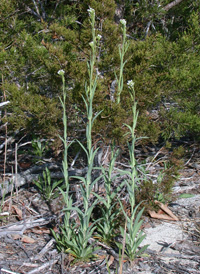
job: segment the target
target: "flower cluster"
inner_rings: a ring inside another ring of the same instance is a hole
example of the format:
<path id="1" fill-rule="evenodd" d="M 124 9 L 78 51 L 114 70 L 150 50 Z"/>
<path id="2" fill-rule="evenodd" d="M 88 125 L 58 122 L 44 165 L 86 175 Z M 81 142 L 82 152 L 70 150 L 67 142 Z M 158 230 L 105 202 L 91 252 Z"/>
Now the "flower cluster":
<path id="1" fill-rule="evenodd" d="M 134 87 L 134 83 L 133 80 L 129 80 L 127 83 L 128 87 L 131 89 L 135 88 Z"/>
<path id="2" fill-rule="evenodd" d="M 91 41 L 89 44 L 92 49 L 94 46 L 94 41 Z"/>
<path id="3" fill-rule="evenodd" d="M 65 71 L 63 70 L 59 70 L 58 73 L 59 75 L 63 76 L 65 73 Z"/>
<path id="4" fill-rule="evenodd" d="M 126 20 L 125 19 L 121 19 L 120 22 L 123 26 L 126 26 Z"/>
<path id="5" fill-rule="evenodd" d="M 96 38 L 97 38 L 98 41 L 103 37 L 99 34 L 98 34 Z"/>
<path id="6" fill-rule="evenodd" d="M 88 11 L 90 17 L 94 16 L 95 14 L 95 10 L 91 8 L 90 8 L 86 11 Z"/>

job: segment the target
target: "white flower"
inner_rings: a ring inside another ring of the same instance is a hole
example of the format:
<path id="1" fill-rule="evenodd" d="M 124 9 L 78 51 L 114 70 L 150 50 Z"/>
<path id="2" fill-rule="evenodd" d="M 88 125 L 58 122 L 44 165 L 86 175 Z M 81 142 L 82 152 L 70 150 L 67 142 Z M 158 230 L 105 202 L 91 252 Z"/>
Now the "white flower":
<path id="1" fill-rule="evenodd" d="M 126 26 L 126 20 L 125 19 L 121 19 L 120 22 L 123 26 Z"/>
<path id="2" fill-rule="evenodd" d="M 64 76 L 65 72 L 64 70 L 60 70 L 59 69 L 58 74 L 62 76 L 63 74 Z"/>
<path id="3" fill-rule="evenodd" d="M 91 47 L 92 49 L 94 46 L 94 42 L 92 40 L 89 44 Z"/>
<path id="4" fill-rule="evenodd" d="M 99 40 L 103 37 L 99 34 L 97 36 L 98 41 Z"/>
<path id="5" fill-rule="evenodd" d="M 131 89 L 135 88 L 134 87 L 134 83 L 133 80 L 129 80 L 127 83 L 128 87 Z"/>
<path id="6" fill-rule="evenodd" d="M 87 10 L 90 16 L 94 14 L 95 14 L 95 10 L 91 8 L 90 8 Z"/>

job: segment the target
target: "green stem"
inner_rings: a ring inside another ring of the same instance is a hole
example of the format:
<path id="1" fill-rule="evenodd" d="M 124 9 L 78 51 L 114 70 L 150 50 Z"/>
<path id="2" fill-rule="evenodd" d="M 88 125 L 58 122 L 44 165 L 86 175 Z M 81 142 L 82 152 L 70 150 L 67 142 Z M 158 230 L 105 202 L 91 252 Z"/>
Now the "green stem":
<path id="1" fill-rule="evenodd" d="M 118 82 L 117 98 L 116 99 L 118 105 L 120 102 L 120 96 L 123 89 L 123 72 L 125 63 L 124 61 L 124 57 L 126 52 L 128 48 L 128 46 L 126 40 L 126 22 L 123 18 L 123 20 L 120 20 L 120 21 L 122 25 L 122 44 L 120 49 L 119 47 L 120 57 L 120 72 Z"/>
<path id="2" fill-rule="evenodd" d="M 96 76 L 94 79 L 94 69 L 96 58 L 96 46 L 97 42 L 95 34 L 95 11 L 91 9 L 90 14 L 90 21 L 92 32 L 92 42 L 90 43 L 91 49 L 91 51 L 89 65 L 88 71 L 89 75 L 89 86 L 87 90 L 86 89 L 87 103 L 87 116 L 86 137 L 87 141 L 88 159 L 87 158 L 88 164 L 88 171 L 86 177 L 86 186 L 85 184 L 86 192 L 86 198 L 84 203 L 84 207 L 86 216 L 89 208 L 89 200 L 91 192 L 91 188 L 90 188 L 92 181 L 93 158 L 92 139 L 92 132 L 93 110 L 93 100 L 96 88 Z"/>
<path id="3" fill-rule="evenodd" d="M 137 175 L 136 165 L 135 154 L 135 142 L 136 140 L 135 131 L 137 123 L 137 115 L 138 117 L 137 108 L 137 103 L 135 102 L 135 98 L 134 89 L 133 91 L 133 97 L 132 95 L 133 102 L 132 111 L 133 119 L 133 123 L 131 131 L 131 146 L 129 152 L 130 156 L 131 174 L 131 180 L 130 182 L 132 194 L 130 198 L 131 209 L 131 213 L 135 212 L 134 211 L 135 203 L 135 179 Z"/>
<path id="4" fill-rule="evenodd" d="M 64 176 L 66 188 L 66 194 L 68 198 L 69 190 L 69 186 L 68 169 L 68 159 L 67 161 L 68 156 L 68 152 L 67 135 L 67 123 L 66 106 L 66 97 L 65 84 L 65 80 L 64 75 L 62 75 L 63 89 L 63 117 L 64 135 L 64 153 L 63 166 Z M 68 199 L 65 200 L 68 201 Z"/>

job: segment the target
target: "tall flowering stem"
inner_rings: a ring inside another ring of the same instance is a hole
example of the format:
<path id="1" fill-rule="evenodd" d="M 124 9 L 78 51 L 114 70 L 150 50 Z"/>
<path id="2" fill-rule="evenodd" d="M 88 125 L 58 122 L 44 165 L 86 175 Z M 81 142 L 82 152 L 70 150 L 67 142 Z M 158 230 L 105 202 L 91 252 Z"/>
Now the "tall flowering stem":
<path id="1" fill-rule="evenodd" d="M 131 208 L 131 214 L 126 213 L 121 202 L 121 208 L 127 221 L 126 228 L 120 227 L 121 235 L 123 235 L 125 242 L 125 246 L 124 251 L 132 262 L 137 256 L 143 253 L 147 246 L 143 246 L 140 250 L 139 246 L 145 237 L 141 230 L 143 209 L 136 213 L 139 205 L 135 206 L 135 185 L 140 178 L 138 177 L 134 152 L 136 139 L 135 132 L 137 122 L 138 114 L 136 107 L 134 85 L 133 81 L 128 81 L 128 85 L 132 101 L 132 113 L 133 125 L 127 125 L 130 132 L 131 140 L 128 144 L 131 170 L 120 170 L 120 173 L 115 176 L 111 176 L 118 153 L 113 149 L 108 170 L 101 168 L 103 174 L 93 180 L 92 175 L 92 171 L 99 168 L 94 166 L 94 159 L 98 150 L 93 147 L 92 140 L 92 127 L 95 120 L 100 113 L 93 115 L 93 101 L 97 85 L 97 76 L 95 73 L 95 65 L 97 49 L 101 36 L 95 34 L 95 12 L 91 7 L 88 11 L 92 32 L 92 40 L 89 44 L 91 48 L 90 57 L 88 64 L 89 83 L 85 87 L 85 95 L 83 98 L 86 108 L 87 115 L 86 134 L 87 145 L 85 147 L 81 142 L 77 141 L 86 153 L 88 165 L 86 176 L 72 176 L 81 182 L 80 187 L 83 200 L 83 206 L 77 207 L 72 205 L 72 199 L 69 195 L 69 183 L 67 154 L 69 145 L 67 143 L 67 132 L 66 97 L 64 71 L 60 70 L 57 74 L 61 75 L 63 83 L 63 98 L 60 99 L 63 109 L 63 118 L 64 132 L 63 137 L 60 137 L 64 145 L 63 171 L 65 180 L 66 192 L 61 189 L 66 205 L 64 223 L 60 228 L 61 232 L 59 235 L 52 230 L 54 236 L 57 244 L 58 250 L 64 252 L 71 254 L 77 260 L 87 260 L 96 257 L 95 252 L 95 247 L 91 243 L 91 238 L 97 230 L 99 237 L 108 242 L 115 236 L 118 215 L 119 211 L 113 211 L 115 205 L 114 200 L 122 187 L 126 184 L 129 195 L 129 200 Z M 119 80 L 115 74 L 118 85 L 117 103 L 120 104 L 120 97 L 123 87 L 123 71 L 125 63 L 124 58 L 126 52 L 128 48 L 128 44 L 126 41 L 126 20 L 120 20 L 123 33 L 123 38 L 121 47 L 119 47 L 120 59 L 121 60 L 119 78 Z M 105 181 L 105 185 L 106 197 L 102 197 L 93 191 L 93 188 L 102 176 Z M 102 216 L 91 224 L 91 216 L 94 208 L 99 201 L 103 205 Z M 119 187 L 112 192 L 111 182 L 121 174 L 126 174 L 130 178 L 123 181 Z M 79 221 L 77 223 L 72 217 L 70 220 L 70 213 L 76 211 Z M 89 199 L 95 196 L 99 199 Z M 122 244 L 118 243 L 120 249 Z"/>
<path id="2" fill-rule="evenodd" d="M 59 98 L 62 106 L 63 112 L 63 116 L 62 121 L 63 119 L 63 124 L 64 130 L 63 137 L 59 136 L 63 143 L 64 149 L 63 161 L 62 162 L 64 179 L 65 183 L 65 193 L 61 188 L 60 190 L 63 196 L 64 201 L 67 209 L 71 208 L 72 204 L 72 199 L 69 195 L 69 184 L 68 165 L 68 146 L 69 148 L 67 141 L 67 123 L 66 104 L 66 99 L 67 95 L 66 93 L 64 72 L 63 70 L 59 70 L 58 73 L 62 78 L 62 88 L 63 94 L 62 99 L 60 96 Z M 67 235 L 68 241 L 71 237 L 72 232 L 70 228 L 71 228 L 70 223 L 70 211 L 66 211 L 65 216 L 65 224 L 67 228 Z"/>
<path id="3" fill-rule="evenodd" d="M 135 133 L 137 122 L 138 117 L 137 104 L 135 100 L 134 82 L 132 80 L 127 82 L 132 102 L 132 119 L 133 121 L 132 126 L 125 124 L 128 128 L 131 136 L 131 140 L 128 144 L 129 154 L 129 158 L 130 158 L 129 162 L 131 169 L 130 171 L 123 171 L 124 174 L 128 175 L 129 179 L 126 182 L 128 192 L 129 196 L 129 201 L 131 209 L 130 216 L 125 212 L 122 205 L 123 211 L 127 221 L 127 228 L 120 227 L 121 235 L 125 235 L 125 252 L 128 257 L 132 261 L 138 256 L 142 254 L 146 250 L 147 244 L 140 249 L 138 249 L 143 240 L 145 236 L 141 230 L 142 222 L 141 218 L 144 208 L 137 213 L 140 204 L 135 205 L 135 190 L 136 184 L 140 179 L 138 176 L 137 172 L 135 156 L 135 144 L 137 139 Z M 125 234 L 125 230 L 127 230 L 126 232 Z"/>
<path id="4" fill-rule="evenodd" d="M 67 123 L 66 106 L 66 99 L 65 82 L 64 72 L 65 73 L 63 70 L 59 70 L 58 73 L 62 77 L 62 81 L 63 85 L 62 86 L 63 92 L 63 96 L 62 100 L 60 97 L 61 104 L 63 109 L 63 116 L 62 121 L 63 119 L 63 124 L 64 130 L 63 137 L 59 136 L 63 143 L 64 147 L 63 167 L 65 182 L 67 189 L 68 189 L 69 182 L 68 173 L 68 163 L 67 159 L 68 155 L 67 135 Z"/>
<path id="5" fill-rule="evenodd" d="M 62 76 L 63 88 L 63 100 L 61 100 L 62 105 L 63 109 L 63 121 L 64 131 L 63 135 L 64 134 L 63 138 L 64 144 L 64 161 L 66 169 L 68 170 L 67 153 L 68 153 L 67 138 L 67 123 L 66 106 L 66 99 L 65 82 L 64 71 L 62 70 L 61 69 L 58 73 Z"/>
<path id="6" fill-rule="evenodd" d="M 89 44 L 91 48 L 90 57 L 88 64 L 89 83 L 90 84 L 86 85 L 86 96 L 87 97 L 83 98 L 86 106 L 87 116 L 86 134 L 87 144 L 87 153 L 88 167 L 88 171 L 86 176 L 85 197 L 84 201 L 85 205 L 85 209 L 87 213 L 88 207 L 89 203 L 88 205 L 90 195 L 92 190 L 91 186 L 92 182 L 92 176 L 93 164 L 95 153 L 92 143 L 92 128 L 94 121 L 96 118 L 98 114 L 95 116 L 93 116 L 93 101 L 97 85 L 97 75 L 94 75 L 94 71 L 96 58 L 97 48 L 99 42 L 101 38 L 100 34 L 96 36 L 95 29 L 95 10 L 91 8 L 88 10 L 90 23 L 91 25 L 92 36 L 92 40 Z"/>
<path id="7" fill-rule="evenodd" d="M 88 119 L 86 133 L 88 154 L 90 155 L 91 154 L 92 144 L 92 123 L 93 113 L 93 109 L 92 105 L 95 92 L 97 83 L 97 77 L 94 78 L 94 68 L 96 57 L 96 45 L 95 26 L 95 10 L 91 8 L 88 11 L 89 14 L 92 33 L 92 40 L 89 44 L 91 48 L 90 59 L 88 63 L 89 84 L 86 88 L 87 106 L 86 104 L 87 112 L 87 117 Z M 88 159 L 88 166 L 90 163 L 91 159 Z"/>
<path id="8" fill-rule="evenodd" d="M 129 129 L 131 136 L 131 140 L 130 144 L 128 144 L 130 160 L 130 164 L 131 168 L 129 186 L 128 184 L 129 197 L 131 208 L 131 213 L 135 212 L 134 211 L 135 203 L 135 186 L 137 175 L 136 163 L 135 154 L 135 148 L 136 138 L 135 131 L 137 123 L 138 118 L 137 103 L 135 100 L 135 97 L 134 82 L 131 80 L 127 82 L 127 83 L 129 90 L 130 95 L 132 102 L 132 120 L 133 122 L 132 127 L 128 125 L 126 125 Z"/>
<path id="9" fill-rule="evenodd" d="M 77 233 L 74 237 L 74 241 L 76 242 L 76 251 L 81 258 L 92 257 L 94 256 L 93 251 L 93 246 L 88 244 L 91 237 L 93 233 L 96 228 L 95 222 L 90 226 L 91 215 L 94 207 L 97 203 L 97 201 L 90 203 L 92 192 L 94 185 L 100 178 L 96 178 L 93 182 L 92 177 L 92 172 L 94 168 L 94 158 L 96 154 L 98 149 L 95 150 L 92 144 L 92 128 L 94 121 L 100 113 L 100 112 L 93 116 L 93 100 L 95 93 L 97 85 L 97 76 L 94 72 L 96 58 L 97 46 L 101 38 L 101 35 L 96 36 L 95 31 L 95 11 L 91 7 L 88 11 L 92 32 L 92 40 L 89 44 L 91 48 L 90 59 L 88 63 L 89 84 L 86 84 L 85 89 L 85 98 L 83 95 L 83 99 L 86 107 L 87 117 L 86 133 L 87 147 L 79 142 L 79 143 L 85 152 L 87 156 L 88 167 L 87 171 L 86 176 L 72 176 L 78 179 L 82 182 L 80 185 L 81 192 L 83 199 L 83 206 L 82 210 L 76 207 L 71 209 L 76 211 L 78 215 L 80 223 L 77 229 Z"/>
<path id="10" fill-rule="evenodd" d="M 129 44 L 126 39 L 126 21 L 125 19 L 121 19 L 120 21 L 122 32 L 122 44 L 123 45 L 119 46 L 120 64 L 120 66 L 119 79 L 116 74 L 117 86 L 117 95 L 116 100 L 118 105 L 120 103 L 120 99 L 121 93 L 123 89 L 123 73 L 124 67 L 127 61 L 126 59 L 124 62 L 124 58 L 129 46 Z"/>

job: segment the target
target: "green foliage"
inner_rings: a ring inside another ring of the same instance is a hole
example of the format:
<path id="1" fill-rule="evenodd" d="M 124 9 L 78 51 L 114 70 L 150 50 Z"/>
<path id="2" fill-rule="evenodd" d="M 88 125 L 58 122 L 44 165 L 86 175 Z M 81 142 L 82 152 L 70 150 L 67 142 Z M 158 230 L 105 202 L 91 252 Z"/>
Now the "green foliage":
<path id="1" fill-rule="evenodd" d="M 117 83 L 117 91 L 116 98 L 117 104 L 119 104 L 121 99 L 121 93 L 123 89 L 123 75 L 124 67 L 127 61 L 125 60 L 124 62 L 124 58 L 126 53 L 128 49 L 129 44 L 128 43 L 126 37 L 126 21 L 125 19 L 121 19 L 120 21 L 122 30 L 122 44 L 123 45 L 119 46 L 120 66 L 120 71 L 119 76 L 118 78 L 115 72 L 115 75 Z"/>
<path id="2" fill-rule="evenodd" d="M 128 142 L 129 159 L 130 171 L 121 171 L 121 173 L 127 175 L 128 179 L 125 180 L 129 197 L 130 211 L 130 216 L 124 209 L 120 201 L 120 204 L 126 220 L 127 228 L 120 227 L 121 233 L 125 238 L 125 252 L 131 262 L 138 256 L 143 254 L 147 247 L 148 246 L 144 246 L 138 250 L 139 247 L 146 235 L 141 231 L 141 226 L 143 222 L 141 218 L 144 208 L 139 211 L 136 216 L 137 209 L 140 205 L 139 203 L 136 207 L 136 197 L 135 192 L 136 188 L 136 184 L 140 182 L 141 178 L 138 175 L 136 164 L 135 153 L 135 147 L 136 141 L 141 138 L 137 138 L 135 132 L 138 118 L 138 114 L 137 105 L 134 86 L 134 82 L 130 79 L 127 84 L 129 89 L 130 97 L 132 104 L 132 125 L 125 124 L 129 131 L 130 137 L 130 142 Z M 118 244 L 122 248 L 122 244 Z"/>
<path id="3" fill-rule="evenodd" d="M 186 198 L 191 198 L 195 196 L 194 194 L 184 193 L 178 196 L 179 199 Z"/>
<path id="4" fill-rule="evenodd" d="M 101 36 L 95 34 L 95 12 L 91 7 L 88 11 L 90 19 L 92 34 L 92 40 L 89 44 L 91 48 L 90 57 L 88 64 L 88 69 L 89 81 L 85 86 L 85 96 L 82 96 L 86 109 L 86 115 L 87 119 L 86 126 L 86 148 L 79 140 L 78 142 L 85 153 L 87 158 L 87 172 L 85 176 L 72 176 L 80 181 L 80 188 L 83 200 L 83 204 L 82 208 L 72 206 L 72 200 L 69 196 L 68 170 L 67 153 L 68 149 L 67 140 L 67 121 L 65 105 L 66 100 L 64 70 L 57 72 L 62 76 L 63 86 L 63 99 L 61 101 L 63 112 L 64 138 L 60 137 L 64 144 L 64 152 L 63 171 L 66 183 L 66 194 L 61 189 L 66 206 L 64 209 L 65 213 L 65 218 L 64 225 L 60 227 L 61 233 L 57 234 L 52 231 L 57 244 L 58 250 L 68 253 L 73 256 L 75 260 L 81 260 L 86 261 L 95 258 L 96 247 L 88 243 L 96 230 L 97 234 L 95 236 L 111 244 L 113 238 L 116 234 L 116 227 L 119 222 L 117 220 L 119 213 L 114 202 L 121 188 L 126 185 L 128 190 L 131 213 L 129 218 L 122 205 L 121 207 L 127 222 L 127 233 L 125 237 L 126 246 L 125 247 L 128 258 L 132 261 L 146 249 L 146 245 L 139 250 L 138 249 L 145 236 L 141 231 L 140 233 L 142 222 L 141 218 L 143 209 L 136 216 L 136 212 L 139 205 L 135 207 L 135 192 L 136 182 L 140 180 L 137 173 L 135 155 L 135 143 L 137 139 L 135 133 L 138 115 L 136 108 L 137 104 L 135 98 L 134 84 L 132 80 L 128 82 L 128 86 L 132 103 L 132 126 L 125 124 L 130 132 L 131 140 L 128 144 L 130 160 L 131 171 L 119 171 L 116 177 L 126 174 L 129 178 L 121 183 L 115 191 L 111 192 L 111 186 L 113 179 L 112 174 L 118 153 L 112 147 L 111 154 L 111 159 L 108 170 L 104 168 L 98 168 L 94 166 L 94 159 L 99 149 L 94 147 L 92 139 L 92 131 L 94 122 L 101 113 L 101 111 L 94 114 L 93 107 L 93 100 L 96 92 L 98 75 L 94 72 L 97 50 Z M 104 178 L 106 197 L 102 197 L 98 194 L 93 192 L 94 187 L 102 177 Z M 99 217 L 91 223 L 92 218 L 92 214 L 98 202 L 103 205 L 101 212 L 101 217 Z M 75 225 L 70 219 L 70 212 L 75 210 L 78 220 L 78 225 Z M 96 169 L 101 169 L 103 174 L 93 180 L 92 172 Z M 123 88 L 123 75 L 120 80 Z M 123 228 L 120 228 L 121 233 L 125 234 Z M 126 28 L 123 34 L 126 38 Z M 119 98 L 117 105 L 121 102 Z M 121 66 L 124 67 L 124 60 Z M 95 195 L 97 199 L 92 199 Z M 123 52 L 119 51 L 121 56 Z M 117 96 L 120 96 L 121 91 Z"/>
<path id="5" fill-rule="evenodd" d="M 146 249 L 147 249 L 148 245 L 146 245 L 139 249 L 139 247 L 142 242 L 146 236 L 141 230 L 141 225 L 142 227 L 143 220 L 141 220 L 142 214 L 144 209 L 141 210 L 136 214 L 139 206 L 140 205 L 136 206 L 131 214 L 131 215 L 130 219 L 125 212 L 124 210 L 124 213 L 127 219 L 127 232 L 125 232 L 123 227 L 120 227 L 121 233 L 121 235 L 125 235 L 125 254 L 132 263 L 137 257 L 141 257 Z M 117 243 L 117 244 L 122 251 L 122 245 L 121 243 Z"/>
<path id="6" fill-rule="evenodd" d="M 127 1 L 119 0 L 115 2 L 118 2 L 121 6 L 128 23 L 130 33 L 135 37 L 140 38 L 140 39 L 151 35 L 160 32 L 174 42 L 178 38 L 180 34 L 183 34 L 188 27 L 188 22 L 191 15 L 196 12 L 199 12 L 199 0 L 195 1 L 190 0 L 186 2 L 182 1 L 176 5 L 170 8 L 166 8 L 168 4 L 170 4 L 174 1 L 168 0 L 155 1 L 145 0 L 136 1 L 138 0 Z"/>
<path id="7" fill-rule="evenodd" d="M 143 201 L 143 205 L 145 206 L 145 211 L 149 210 L 156 209 L 158 208 L 156 204 L 155 203 L 156 200 L 161 202 L 165 204 L 172 200 L 172 189 L 174 185 L 175 180 L 176 181 L 180 174 L 180 170 L 183 166 L 183 162 L 182 158 L 184 154 L 184 150 L 181 146 L 175 149 L 174 149 L 169 158 L 165 163 L 164 161 L 164 168 L 157 177 L 156 180 L 152 180 L 147 176 L 148 179 L 144 180 L 140 183 L 140 187 L 138 188 L 136 192 L 137 202 Z"/>
<path id="8" fill-rule="evenodd" d="M 71 240 L 75 238 L 74 236 L 76 235 L 76 227 L 75 222 L 71 222 L 69 225 L 69 219 L 67 214 L 65 214 L 64 219 L 63 225 L 61 226 L 60 227 L 60 233 L 54 233 L 56 232 L 52 229 L 51 231 L 54 238 L 56 242 L 56 246 L 59 252 L 63 252 L 68 253 L 73 252 L 73 247 L 73 243 L 71 243 Z M 72 247 L 72 248 L 69 249 L 69 247 Z"/>
<path id="9" fill-rule="evenodd" d="M 51 177 L 50 172 L 47 167 L 44 172 L 43 170 L 43 177 L 39 177 L 38 181 L 34 181 L 35 185 L 37 186 L 43 197 L 47 202 L 49 202 L 53 199 L 57 197 L 58 197 L 60 192 L 58 188 L 63 182 L 63 180 L 55 181 L 56 182 L 51 182 Z"/>
<path id="10" fill-rule="evenodd" d="M 34 139 L 32 142 L 33 151 L 32 152 L 36 159 L 35 160 L 40 162 L 45 155 L 46 151 L 47 153 L 48 147 L 48 142 L 44 142 L 44 144 L 38 139 Z"/>
<path id="11" fill-rule="evenodd" d="M 63 171 L 66 178 L 65 178 L 67 190 L 63 195 L 66 202 L 66 208 L 64 208 L 65 214 L 65 224 L 61 227 L 61 231 L 64 231 L 65 239 L 60 235 L 53 234 L 56 240 L 59 249 L 71 254 L 76 260 L 86 261 L 95 257 L 94 252 L 97 249 L 88 243 L 92 236 L 95 229 L 96 229 L 95 222 L 91 225 L 90 224 L 91 214 L 97 202 L 96 200 L 91 204 L 89 203 L 93 188 L 95 184 L 99 179 L 92 181 L 92 174 L 94 162 L 94 158 L 98 149 L 95 150 L 92 141 L 92 128 L 94 121 L 99 113 L 94 116 L 93 109 L 93 99 L 95 94 L 97 83 L 97 77 L 94 73 L 94 65 L 96 60 L 96 56 L 98 43 L 101 37 L 95 34 L 95 12 L 91 7 L 88 11 L 90 19 L 92 34 L 92 42 L 90 42 L 91 52 L 88 67 L 89 83 L 85 85 L 85 98 L 83 95 L 83 100 L 85 104 L 87 117 L 86 134 L 87 147 L 86 148 L 79 142 L 80 145 L 86 153 L 88 168 L 87 173 L 85 177 L 77 176 L 73 177 L 81 181 L 80 187 L 83 200 L 83 207 L 82 211 L 77 207 L 72 207 L 72 201 L 70 196 L 70 202 L 68 201 L 69 193 L 68 171 L 67 156 L 67 122 L 65 104 L 66 95 L 65 90 L 65 84 L 64 71 L 57 72 L 62 76 L 63 86 L 63 99 L 61 102 L 63 109 L 64 139 L 62 138 L 65 149 L 63 165 Z M 70 223 L 70 213 L 72 210 L 76 211 L 80 225 L 76 227 L 76 232 L 72 234 L 72 227 Z"/>
<path id="12" fill-rule="evenodd" d="M 77 1 L 42 1 L 43 5 L 32 1 L 1 0 L 0 5 L 0 91 L 2 96 L 4 91 L 10 103 L 7 108 L 8 116 L 2 120 L 9 122 L 9 130 L 22 130 L 26 133 L 55 138 L 59 135 L 64 147 L 63 164 L 63 171 L 65 182 L 65 191 L 60 188 L 65 204 L 64 224 L 60 228 L 60 234 L 52 232 L 56 240 L 58 250 L 69 253 L 77 259 L 87 260 L 94 257 L 94 247 L 89 245 L 89 238 L 97 232 L 99 237 L 108 242 L 115 234 L 116 222 L 119 215 L 115 207 L 115 200 L 120 187 L 112 194 L 110 190 L 113 178 L 110 177 L 116 155 L 112 155 L 111 162 L 108 170 L 102 169 L 106 190 L 105 201 L 92 191 L 99 178 L 92 180 L 92 173 L 94 169 L 94 157 L 98 151 L 93 144 L 93 140 L 97 135 L 107 143 L 114 139 L 117 145 L 128 144 L 131 170 L 124 173 L 129 177 L 126 182 L 131 210 L 129 216 L 122 207 L 127 223 L 125 240 L 127 256 L 132 260 L 145 249 L 137 249 L 145 236 L 139 231 L 142 223 L 141 217 L 143 209 L 137 213 L 135 191 L 137 184 L 141 185 L 138 198 L 153 204 L 155 199 L 164 202 L 168 200 L 174 180 L 182 163 L 178 160 L 181 151 L 174 152 L 168 164 L 156 183 L 138 176 L 134 152 L 137 136 L 149 136 L 149 141 L 156 142 L 160 136 L 166 140 L 172 137 L 178 138 L 189 133 L 199 139 L 200 124 L 199 53 L 200 36 L 199 27 L 199 1 L 183 1 L 171 9 L 164 9 L 171 0 L 155 1 L 142 0 L 138 1 L 91 0 Z M 71 136 L 77 139 L 87 158 L 88 169 L 86 177 L 75 177 L 81 181 L 81 193 L 83 197 L 83 209 L 72 207 L 72 198 L 69 194 L 68 157 L 68 140 Z M 60 183 L 51 183 L 49 171 L 45 170 L 37 185 L 47 200 L 53 198 Z M 90 226 L 92 213 L 98 202 L 102 206 L 102 219 L 98 219 Z M 74 126 L 82 128 L 86 123 L 86 147 L 80 141 L 83 135 L 75 133 Z M 122 18 L 116 14 L 117 10 L 127 18 L 127 23 L 121 31 L 118 22 Z M 116 102 L 111 101 L 111 85 L 118 74 L 117 85 L 114 95 Z M 123 84 L 130 79 L 134 79 L 137 95 L 131 85 L 131 90 Z M 72 210 L 76 211 L 79 225 L 71 221 L 70 214 Z M 86 10 L 91 7 L 90 11 L 96 10 L 96 25 L 94 26 L 95 14 L 90 14 L 89 21 Z M 35 151 L 42 157 L 43 149 L 38 143 Z M 62 91 L 60 91 L 60 78 L 57 74 L 58 70 L 62 80 Z M 158 115 L 155 119 L 151 114 L 155 109 Z M 119 56 L 116 45 L 121 43 Z M 98 200 L 90 200 L 95 194 Z M 122 227 L 120 232 L 124 235 L 125 231 Z M 60 98 L 61 106 L 57 106 Z M 89 28 L 92 24 L 92 34 Z M 84 81 L 89 78 L 87 85 Z"/>
<path id="13" fill-rule="evenodd" d="M 6 81 L 3 87 L 8 94 L 7 98 L 12 101 L 11 102 L 8 107 L 8 111 L 11 111 L 10 115 L 4 119 L 4 122 L 8 121 L 12 125 L 15 130 L 23 127 L 25 131 L 32 134 L 38 135 L 42 133 L 49 137 L 54 136 L 57 130 L 58 118 L 60 115 L 60 111 L 57 107 L 57 100 L 52 100 L 34 92 L 33 93 L 30 86 L 30 92 L 24 92 L 25 88 L 19 88 L 14 84 L 10 84 Z"/>
<path id="14" fill-rule="evenodd" d="M 94 251 L 97 249 L 92 245 L 88 245 L 88 242 L 92 235 L 95 228 L 93 226 L 89 226 L 89 223 L 85 222 L 86 220 L 83 213 L 77 208 L 69 208 L 69 210 L 71 210 L 75 209 L 78 213 L 80 224 L 78 226 L 73 223 L 69 227 L 67 222 L 65 221 L 63 226 L 59 228 L 61 229 L 60 234 L 56 234 L 52 229 L 52 233 L 56 241 L 57 247 L 60 252 L 64 252 L 69 254 L 74 257 L 74 263 L 81 260 L 82 261 L 88 261 L 96 258 Z"/>
<path id="15" fill-rule="evenodd" d="M 119 218 L 120 210 L 121 209 L 117 208 L 117 204 L 116 197 L 120 190 L 124 185 L 124 182 L 113 191 L 112 190 L 112 184 L 117 177 L 119 177 L 119 173 L 115 176 L 112 175 L 113 173 L 115 162 L 119 152 L 118 150 L 114 151 L 114 146 L 112 146 L 111 151 L 111 160 L 110 160 L 108 169 L 107 169 L 103 167 L 101 168 L 103 176 L 105 186 L 105 190 L 106 194 L 105 197 L 101 197 L 98 193 L 93 193 L 98 199 L 100 203 L 97 207 L 98 211 L 100 211 L 100 221 L 99 219 L 96 225 L 97 235 L 94 236 L 98 238 L 102 241 L 107 243 L 108 244 L 112 244 L 114 237 L 117 235 L 116 232 L 119 225 Z"/>
<path id="16" fill-rule="evenodd" d="M 71 223 L 70 216 L 71 216 L 70 212 L 72 205 L 72 198 L 70 194 L 69 196 L 69 184 L 68 163 L 68 151 L 70 144 L 72 143 L 68 144 L 68 136 L 67 117 L 68 119 L 66 112 L 66 100 L 67 96 L 65 82 L 64 70 L 59 70 L 57 75 L 60 75 L 62 79 L 62 88 L 63 94 L 62 98 L 60 97 L 59 97 L 62 107 L 63 117 L 62 119 L 64 131 L 63 129 L 63 136 L 59 135 L 64 147 L 64 152 L 62 164 L 63 168 L 64 181 L 65 185 L 65 192 L 61 187 L 60 189 L 65 205 L 65 209 L 66 209 L 64 217 L 64 223 L 61 227 L 60 225 L 60 230 L 62 231 L 62 235 L 56 234 L 52 229 L 52 233 L 56 241 L 58 250 L 63 252 L 63 249 L 71 250 L 71 254 L 75 252 L 71 243 L 75 234 L 74 235 L 74 230 L 75 226 L 74 225 L 72 221 Z"/>
<path id="17" fill-rule="evenodd" d="M 34 128 L 35 135 L 50 135 L 56 137 L 61 128 L 61 112 L 58 107 L 57 92 L 60 88 L 60 82 L 56 72 L 62 68 L 66 73 L 66 85 L 69 89 L 67 96 L 66 105 L 69 118 L 73 120 L 77 114 L 77 108 L 83 112 L 84 108 L 82 97 L 84 90 L 84 80 L 87 74 L 87 61 L 90 49 L 88 45 L 91 40 L 91 35 L 86 11 L 89 6 L 96 10 L 97 20 L 96 33 L 102 35 L 97 51 L 98 71 L 100 75 L 93 107 L 95 112 L 103 110 L 94 125 L 94 134 L 100 134 L 105 141 L 114 137 L 117 142 L 126 143 L 126 138 L 123 137 L 125 128 L 121 128 L 122 121 L 130 125 L 131 104 L 127 89 L 120 91 L 120 98 L 121 104 L 117 106 L 110 101 L 110 85 L 115 78 L 115 73 L 120 76 L 120 59 L 116 45 L 120 43 L 122 34 L 115 21 L 117 4 L 127 20 L 127 26 L 129 49 L 124 58 L 129 61 L 124 68 L 124 83 L 129 79 L 134 79 L 137 92 L 138 107 L 140 112 L 137 128 L 138 135 L 148 135 L 150 141 L 156 142 L 161 134 L 166 139 L 172 136 L 180 137 L 188 133 L 198 137 L 199 127 L 199 55 L 199 1 L 182 2 L 168 11 L 162 9 L 171 1 L 116 1 L 112 0 L 99 2 L 94 0 L 75 1 L 56 4 L 57 1 L 43 2 L 43 10 L 37 3 L 38 11 L 33 2 L 27 1 L 3 0 L 0 4 L 1 15 L 0 26 L 0 79 L 4 78 L 4 86 L 0 86 L 1 92 L 6 89 L 6 95 L 10 101 L 8 121 L 11 129 L 23 129 L 29 134 Z M 159 110 L 159 119 L 152 120 L 148 113 L 155 108 Z M 171 102 L 170 110 L 165 109 L 164 104 Z M 74 134 L 73 129 L 69 127 L 69 136 Z M 118 81 L 122 87 L 123 82 Z"/>

